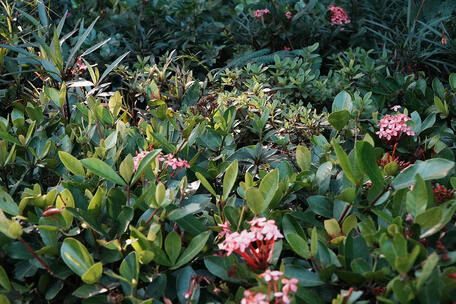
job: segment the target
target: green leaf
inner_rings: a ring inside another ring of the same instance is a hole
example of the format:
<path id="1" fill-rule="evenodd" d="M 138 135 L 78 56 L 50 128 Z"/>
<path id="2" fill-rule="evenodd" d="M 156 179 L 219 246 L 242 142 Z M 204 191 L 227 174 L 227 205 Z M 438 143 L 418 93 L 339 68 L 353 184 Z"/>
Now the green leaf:
<path id="1" fill-rule="evenodd" d="M 134 290 L 138 283 L 139 275 L 139 264 L 136 252 L 131 252 L 122 262 L 119 269 L 120 275 L 128 281 L 131 289 L 130 292 L 132 294 Z"/>
<path id="2" fill-rule="evenodd" d="M 82 277 L 90 268 L 94 263 L 93 259 L 90 255 L 86 247 L 82 243 L 77 240 L 73 238 L 66 238 L 63 242 L 60 252 L 63 260 L 66 265 L 75 273 Z"/>
<path id="3" fill-rule="evenodd" d="M 180 267 L 191 261 L 203 248 L 205 245 L 210 235 L 210 233 L 208 232 L 204 232 L 200 234 L 193 238 L 189 245 L 184 251 L 177 262 L 175 266 L 171 267 L 171 269 L 175 269 Z"/>
<path id="4" fill-rule="evenodd" d="M 64 285 L 64 281 L 62 280 L 57 280 L 47 291 L 45 295 L 45 299 L 49 301 L 55 298 L 55 297 L 60 291 L 63 287 Z M 1 300 L 0 302 L 1 304 Z"/>
<path id="5" fill-rule="evenodd" d="M 79 49 L 88 36 L 92 30 L 99 17 L 97 17 L 90 25 L 83 34 L 79 36 L 77 41 L 74 47 L 71 49 L 69 57 L 67 58 L 67 62 L 65 68 L 66 69 L 68 69 L 73 61 L 73 59 Z"/>
<path id="6" fill-rule="evenodd" d="M 132 158 L 131 154 L 128 154 L 122 162 L 119 167 L 119 172 L 123 179 L 128 183 L 131 181 L 134 170 L 134 165 L 133 156 Z"/>
<path id="7" fill-rule="evenodd" d="M 450 74 L 449 78 L 449 82 L 451 87 L 454 92 L 456 92 L 456 73 L 451 73 L 453 74 Z"/>
<path id="8" fill-rule="evenodd" d="M 321 164 L 316 173 L 315 176 L 316 183 L 319 185 L 331 175 L 331 173 L 333 166 L 331 162 L 329 161 L 326 162 L 322 164 Z"/>
<path id="9" fill-rule="evenodd" d="M 336 95 L 334 99 L 332 106 L 332 112 L 340 111 L 345 110 L 351 112 L 353 106 L 352 99 L 350 95 L 350 94 L 345 91 L 343 91 Z"/>
<path id="10" fill-rule="evenodd" d="M 212 195 L 217 196 L 216 192 L 207 180 L 201 173 L 197 172 L 195 174 L 198 179 L 200 180 L 203 185 Z"/>
<path id="11" fill-rule="evenodd" d="M 406 198 L 406 210 L 410 213 L 415 217 L 425 211 L 427 206 L 428 197 L 426 183 L 418 173 L 415 177 L 416 182 L 414 187 L 412 191 L 408 192 Z"/>
<path id="12" fill-rule="evenodd" d="M 105 70 L 98 81 L 97 85 L 99 85 L 106 76 L 122 61 L 130 52 L 129 51 L 120 56 L 113 62 L 109 65 L 107 69 Z M 96 21 L 95 19 L 94 23 Z M 98 20 L 98 17 L 97 18 Z"/>
<path id="13" fill-rule="evenodd" d="M 11 284 L 8 276 L 4 268 L 0 265 L 0 285 L 5 289 L 7 293 L 10 291 L 11 291 Z"/>
<path id="14" fill-rule="evenodd" d="M 416 216 L 415 221 L 420 226 L 422 230 L 426 229 L 438 224 L 441 220 L 442 218 L 442 209 L 439 207 L 433 207 L 423 212 Z"/>
<path id="15" fill-rule="evenodd" d="M 343 129 L 347 124 L 350 118 L 350 112 L 346 110 L 345 110 L 334 112 L 328 115 L 328 122 L 337 130 L 339 131 Z"/>
<path id="16" fill-rule="evenodd" d="M 0 138 L 2 138 L 11 143 L 15 144 L 19 146 L 22 146 L 21 142 L 19 140 L 12 136 L 8 133 L 4 131 L 0 130 Z"/>
<path id="17" fill-rule="evenodd" d="M 135 173 L 130 183 L 132 185 L 136 183 L 143 175 L 146 169 L 161 151 L 160 149 L 156 149 L 147 154 L 140 162 L 138 168 Z"/>
<path id="18" fill-rule="evenodd" d="M 157 186 L 156 185 L 155 195 L 155 199 L 157 203 L 157 207 L 161 206 L 161 205 L 164 200 L 166 196 L 166 191 L 165 187 L 163 183 L 159 182 Z"/>
<path id="19" fill-rule="evenodd" d="M 93 284 L 97 283 L 101 276 L 103 271 L 103 267 L 101 262 L 99 262 L 94 264 L 82 275 L 81 280 L 87 284 Z"/>
<path id="20" fill-rule="evenodd" d="M 352 214 L 346 218 L 342 224 L 342 230 L 343 234 L 348 235 L 350 231 L 356 229 L 357 227 L 357 219 L 356 215 Z"/>
<path id="21" fill-rule="evenodd" d="M 286 264 L 285 265 L 285 269 L 284 271 L 286 276 L 290 278 L 297 278 L 299 281 L 299 285 L 305 287 L 314 287 L 321 286 L 325 284 L 319 277 L 317 273 L 311 271 L 303 266 L 298 265 Z"/>
<path id="22" fill-rule="evenodd" d="M 223 200 L 226 201 L 232 188 L 233 187 L 238 175 L 238 160 L 234 160 L 226 170 L 224 177 L 223 184 Z"/>
<path id="23" fill-rule="evenodd" d="M 327 218 L 331 218 L 333 214 L 333 207 L 330 201 L 326 196 L 322 196 L 316 195 L 317 196 L 312 196 L 307 198 L 307 203 L 308 203 L 311 210 L 316 214 Z"/>
<path id="24" fill-rule="evenodd" d="M 354 176 L 353 171 L 350 160 L 349 160 L 348 156 L 338 143 L 334 143 L 334 147 L 335 151 L 339 164 L 343 171 L 345 175 L 354 185 L 358 185 L 359 183 Z"/>
<path id="25" fill-rule="evenodd" d="M 96 158 L 87 158 L 82 160 L 81 161 L 83 165 L 83 166 L 90 170 L 95 174 L 112 182 L 119 185 L 124 186 L 126 185 L 125 181 L 107 164 L 101 160 Z"/>
<path id="26" fill-rule="evenodd" d="M 42 0 L 38 0 L 37 3 L 38 12 L 41 24 L 44 26 L 42 27 L 47 27 L 48 25 L 48 18 L 46 10 L 46 8 L 43 3 Z"/>
<path id="27" fill-rule="evenodd" d="M 261 213 L 265 208 L 265 204 L 263 196 L 260 191 L 256 188 L 252 187 L 245 192 L 245 199 L 250 209 L 253 212 L 257 215 Z"/>
<path id="28" fill-rule="evenodd" d="M 418 276 L 417 274 L 417 290 L 420 290 L 421 288 L 432 273 L 437 265 L 439 261 L 439 256 L 435 252 L 428 256 L 428 258 L 424 261 L 423 265 L 422 270 Z"/>
<path id="29" fill-rule="evenodd" d="M 279 179 L 279 169 L 275 169 L 271 171 L 268 174 L 262 178 L 259 188 L 264 200 L 264 205 L 263 210 L 267 208 L 269 205 L 275 194 L 278 189 Z"/>
<path id="30" fill-rule="evenodd" d="M 1 187 L 0 188 L 0 209 L 4 211 L 6 213 L 15 216 L 19 214 L 18 206 L 14 201 L 10 195 Z"/>
<path id="31" fill-rule="evenodd" d="M 74 199 L 72 194 L 68 189 L 64 189 L 57 197 L 55 203 L 55 205 L 58 209 L 63 210 L 61 214 L 64 219 L 65 223 L 65 229 L 70 229 L 71 225 L 73 221 L 73 214 L 67 209 L 68 207 L 73 208 L 75 207 Z"/>
<path id="32" fill-rule="evenodd" d="M 285 237 L 287 241 L 290 245 L 293 250 L 304 259 L 308 259 L 312 256 L 311 255 L 307 241 L 297 234 L 293 233 L 289 233 L 285 235 Z"/>
<path id="33" fill-rule="evenodd" d="M 324 227 L 327 233 L 332 236 L 334 237 L 338 237 L 341 232 L 340 226 L 339 225 L 336 219 L 330 219 L 324 221 Z"/>
<path id="34" fill-rule="evenodd" d="M 306 170 L 310 170 L 311 166 L 311 153 L 309 149 L 307 147 L 298 145 L 296 149 L 296 157 L 297 163 L 301 170 L 306 171 Z"/>
<path id="35" fill-rule="evenodd" d="M 392 184 L 395 190 L 407 188 L 411 185 L 416 183 L 415 177 L 418 173 L 422 178 L 424 180 L 433 180 L 442 178 L 446 177 L 454 166 L 454 162 L 446 159 L 438 158 L 434 158 L 424 161 L 417 160 L 414 165 L 406 169 L 397 175 Z"/>
<path id="36" fill-rule="evenodd" d="M 181 248 L 181 240 L 179 235 L 176 231 L 172 231 L 172 232 L 168 234 L 165 240 L 165 250 L 172 264 L 175 264 L 180 254 Z"/>
<path id="37" fill-rule="evenodd" d="M 376 154 L 374 149 L 372 145 L 367 142 L 363 141 L 359 141 L 356 145 L 356 155 L 359 162 L 360 166 L 364 172 L 368 175 L 372 182 L 374 187 L 384 187 L 384 181 L 383 176 L 377 162 L 376 158 Z"/>
<path id="38" fill-rule="evenodd" d="M 317 229 L 315 226 L 312 228 L 311 237 L 311 247 L 310 245 L 311 251 L 311 255 L 315 257 L 318 253 L 318 234 Z"/>

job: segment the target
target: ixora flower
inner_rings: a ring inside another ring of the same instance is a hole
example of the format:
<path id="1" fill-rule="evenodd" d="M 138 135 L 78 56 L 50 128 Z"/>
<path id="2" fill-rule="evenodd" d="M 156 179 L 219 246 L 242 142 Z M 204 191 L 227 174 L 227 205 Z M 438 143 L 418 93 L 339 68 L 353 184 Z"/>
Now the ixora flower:
<path id="1" fill-rule="evenodd" d="M 258 19 L 260 19 L 265 15 L 270 13 L 269 9 L 260 9 L 262 10 L 257 10 L 254 12 L 254 16 Z"/>
<path id="2" fill-rule="evenodd" d="M 138 168 L 141 160 L 148 154 L 152 151 L 143 151 L 139 153 L 137 152 L 136 151 L 137 155 L 133 158 L 134 166 L 134 171 L 137 171 Z"/>
<path id="3" fill-rule="evenodd" d="M 289 21 L 292 17 L 292 13 L 289 11 L 288 10 L 285 14 L 286 17 Z"/>
<path id="4" fill-rule="evenodd" d="M 401 139 L 403 135 L 413 136 L 415 135 L 410 126 L 405 123 L 412 119 L 405 114 L 401 113 L 398 113 L 394 115 L 386 115 L 380 120 L 379 124 L 380 130 L 376 132 L 380 139 L 384 138 L 384 140 L 391 144 L 397 143 Z M 397 105 L 392 109 L 397 111 Z"/>
<path id="5" fill-rule="evenodd" d="M 348 15 L 344 10 L 342 7 L 335 6 L 334 2 L 331 7 L 328 8 L 328 9 L 331 13 L 331 25 L 341 25 L 350 23 L 351 21 L 348 16 Z"/>
<path id="6" fill-rule="evenodd" d="M 222 225 L 223 230 L 222 232 L 225 238 L 221 244 L 219 244 L 219 248 L 227 252 L 227 255 L 231 255 L 234 252 L 240 255 L 242 259 L 246 262 L 248 267 L 253 270 L 265 269 L 268 265 L 273 253 L 276 239 L 283 237 L 276 225 L 274 220 L 268 220 L 265 218 L 259 218 L 255 217 L 252 221 L 248 222 L 250 225 L 250 231 L 246 230 L 241 231 L 241 233 L 235 232 L 230 232 L 228 228 L 229 222 Z"/>
<path id="7" fill-rule="evenodd" d="M 290 296 L 291 292 L 296 292 L 298 289 L 298 279 L 294 278 L 289 279 L 285 278 L 279 279 L 283 276 L 283 272 L 267 270 L 257 277 L 264 279 L 267 283 L 267 295 L 260 293 L 254 293 L 248 290 L 245 291 L 244 294 L 243 302 L 240 303 L 266 303 L 283 304 L 287 304 L 291 302 Z M 266 299 L 269 301 L 268 303 Z"/>

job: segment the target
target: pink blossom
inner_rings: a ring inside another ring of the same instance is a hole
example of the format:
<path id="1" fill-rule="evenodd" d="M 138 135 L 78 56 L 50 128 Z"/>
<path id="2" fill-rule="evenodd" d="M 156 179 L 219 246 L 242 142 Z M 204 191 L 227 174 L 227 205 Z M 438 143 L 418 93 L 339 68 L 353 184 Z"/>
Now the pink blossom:
<path id="1" fill-rule="evenodd" d="M 287 19 L 291 19 L 292 17 L 292 13 L 289 11 L 288 10 L 285 14 L 285 15 Z"/>
<path id="2" fill-rule="evenodd" d="M 379 124 L 380 130 L 375 133 L 380 137 L 378 138 L 385 138 L 385 140 L 391 143 L 398 142 L 403 134 L 410 136 L 414 136 L 414 132 L 412 131 L 411 126 L 406 125 L 406 122 L 412 119 L 405 114 L 399 113 L 394 115 L 386 115 L 380 120 Z"/>
<path id="3" fill-rule="evenodd" d="M 284 50 L 286 51 L 290 51 L 291 49 L 291 47 L 284 46 Z"/>
<path id="4" fill-rule="evenodd" d="M 298 285 L 298 279 L 294 278 L 290 279 L 283 278 L 281 282 L 285 285 L 283 287 L 282 289 L 284 292 L 289 291 L 296 292 L 298 288 L 297 283 Z"/>
<path id="5" fill-rule="evenodd" d="M 390 108 L 392 109 L 392 110 L 396 112 L 398 111 L 399 108 L 400 110 L 401 106 L 400 105 L 396 105 Z"/>
<path id="6" fill-rule="evenodd" d="M 138 171 L 137 170 L 141 161 L 146 155 L 150 153 L 150 151 L 142 151 L 142 152 L 136 155 L 133 159 L 134 165 L 134 171 Z"/>
<path id="7" fill-rule="evenodd" d="M 263 273 L 259 275 L 259 278 L 263 278 L 266 282 L 268 282 L 272 280 L 274 281 L 278 281 L 283 274 L 283 272 L 277 271 L 272 271 L 268 269 Z"/>
<path id="8" fill-rule="evenodd" d="M 217 225 L 223 229 L 221 230 L 223 231 L 219 232 L 218 236 L 220 237 L 224 237 L 226 234 L 230 233 L 230 223 L 229 221 L 225 221 L 223 224 L 219 224 Z"/>
<path id="9" fill-rule="evenodd" d="M 254 16 L 258 19 L 260 19 L 264 16 L 263 15 L 269 14 L 271 12 L 267 9 L 263 9 L 261 10 L 257 10 L 254 12 Z"/>
<path id="10" fill-rule="evenodd" d="M 348 16 L 347 14 L 342 7 L 335 6 L 334 2 L 331 7 L 327 9 L 332 13 L 331 18 L 331 25 L 335 25 L 336 24 L 341 25 L 350 23 L 351 21 Z"/>
<path id="11" fill-rule="evenodd" d="M 265 300 L 266 299 L 266 295 L 262 293 L 254 293 L 248 290 L 245 290 L 244 293 L 244 297 L 241 301 L 241 304 L 268 304 L 270 303 Z"/>

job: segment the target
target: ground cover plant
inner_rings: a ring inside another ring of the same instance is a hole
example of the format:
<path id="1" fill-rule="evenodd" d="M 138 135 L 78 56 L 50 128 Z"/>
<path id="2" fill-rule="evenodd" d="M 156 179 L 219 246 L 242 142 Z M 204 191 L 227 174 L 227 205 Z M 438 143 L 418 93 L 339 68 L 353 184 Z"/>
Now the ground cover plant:
<path id="1" fill-rule="evenodd" d="M 0 67 L 0 303 L 440 303 L 452 303 L 456 297 L 456 190 L 455 151 L 456 73 L 452 63 L 455 7 L 451 1 L 386 1 L 382 4 L 366 1 L 158 1 L 2 1 Z"/>

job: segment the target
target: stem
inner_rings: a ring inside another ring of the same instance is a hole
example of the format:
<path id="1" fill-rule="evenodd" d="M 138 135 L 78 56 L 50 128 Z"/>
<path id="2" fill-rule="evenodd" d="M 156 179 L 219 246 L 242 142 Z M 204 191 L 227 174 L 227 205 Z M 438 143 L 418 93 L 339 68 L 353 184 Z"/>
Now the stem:
<path id="1" fill-rule="evenodd" d="M 380 197 L 388 191 L 390 187 L 389 183 L 382 191 L 382 192 L 379 193 L 372 201 L 369 205 L 372 207 L 380 198 Z"/>
<path id="2" fill-rule="evenodd" d="M 5 169 L 6 168 L 2 168 L 3 178 L 7 192 L 9 192 L 9 186 L 7 177 L 7 173 Z"/>
<path id="3" fill-rule="evenodd" d="M 54 274 L 50 269 L 44 260 L 39 257 L 33 249 L 33 248 L 30 247 L 22 237 L 20 237 L 19 240 L 25 247 L 34 257 L 53 277 L 54 275 Z"/>
<path id="4" fill-rule="evenodd" d="M 351 204 L 347 204 L 344 209 L 338 220 L 339 226 L 340 224 L 343 219 L 347 214 L 351 207 Z"/>
<path id="5" fill-rule="evenodd" d="M 66 113 L 67 123 L 68 125 L 70 122 L 71 115 L 69 103 L 67 94 L 65 94 L 65 98 L 66 102 L 65 100 L 67 115 Z"/>
<path id="6" fill-rule="evenodd" d="M 95 245 L 99 254 L 101 255 L 101 249 L 98 243 L 93 229 L 91 227 L 90 230 L 92 236 L 94 240 Z"/>
<path id="7" fill-rule="evenodd" d="M 103 138 L 100 125 L 98 120 L 96 120 L 96 124 L 99 137 L 100 141 L 103 139 Z"/>
<path id="8" fill-rule="evenodd" d="M 126 205 L 129 206 L 130 206 L 130 187 L 128 184 L 126 187 L 127 194 L 127 198 Z"/>
<path id="9" fill-rule="evenodd" d="M 149 218 L 145 223 L 143 226 L 147 226 L 147 225 L 152 219 L 156 214 L 158 212 L 159 208 L 156 208 L 153 212 Z"/>

